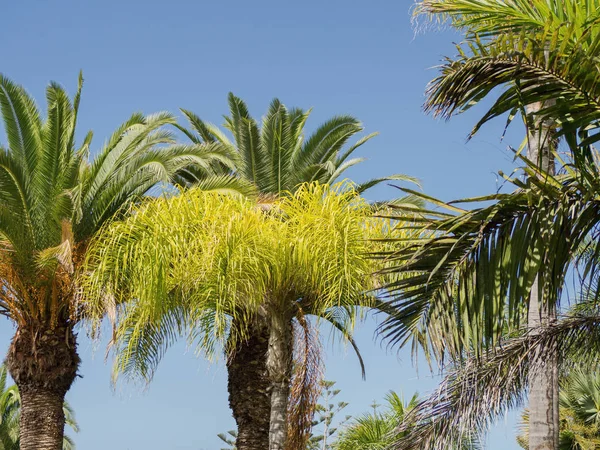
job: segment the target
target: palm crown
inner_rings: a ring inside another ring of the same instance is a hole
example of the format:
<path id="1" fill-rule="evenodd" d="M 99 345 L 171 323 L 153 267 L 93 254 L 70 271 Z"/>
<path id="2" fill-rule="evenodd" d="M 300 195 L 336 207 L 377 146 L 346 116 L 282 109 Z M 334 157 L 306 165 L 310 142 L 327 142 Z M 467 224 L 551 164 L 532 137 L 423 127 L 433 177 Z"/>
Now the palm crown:
<path id="1" fill-rule="evenodd" d="M 75 300 L 77 289 L 74 275 L 84 256 L 89 240 L 109 218 L 118 217 L 158 183 L 167 183 L 188 166 L 208 167 L 218 157 L 223 164 L 229 162 L 225 154 L 195 145 L 176 145 L 174 135 L 164 127 L 176 121 L 170 114 L 160 113 L 152 115 L 134 114 L 114 132 L 91 162 L 88 156 L 93 133 L 88 133 L 80 145 L 76 145 L 76 127 L 83 80 L 80 74 L 78 89 L 73 99 L 55 82 L 47 87 L 47 116 L 43 118 L 34 101 L 23 88 L 0 74 L 0 109 L 9 145 L 0 147 L 0 312 L 17 323 L 17 328 L 7 356 L 7 368 L 19 388 L 22 401 L 20 435 L 20 445 L 25 449 L 55 449 L 62 444 L 64 425 L 63 398 L 75 379 L 80 360 L 76 350 L 77 340 L 73 329 L 79 318 Z M 43 402 L 43 415 L 31 406 Z"/>
<path id="2" fill-rule="evenodd" d="M 500 94 L 494 104 L 474 128 L 473 133 L 484 123 L 505 113 L 509 113 L 509 121 L 527 105 L 551 99 L 538 115 L 553 119 L 560 132 L 569 136 L 575 130 L 585 130 L 584 135 L 590 134 L 589 125 L 595 125 L 600 113 L 596 60 L 600 47 L 600 4 L 597 0 L 583 1 L 512 0 L 500 2 L 483 0 L 423 0 L 416 8 L 416 14 L 429 14 L 441 19 L 449 18 L 455 27 L 467 30 L 466 41 L 457 47 L 458 56 L 444 60 L 439 75 L 429 86 L 426 109 L 446 117 L 469 108 L 478 103 L 496 88 L 500 87 Z M 592 137 L 587 142 L 598 140 Z"/>
<path id="3" fill-rule="evenodd" d="M 73 99 L 57 83 L 51 83 L 47 89 L 48 116 L 43 119 L 33 100 L 23 88 L 0 75 L 0 105 L 9 147 L 0 147 L 0 278 L 2 285 L 0 296 L 0 311 L 23 326 L 34 320 L 50 325 L 60 317 L 66 319 L 72 312 L 70 302 L 64 300 L 73 294 L 70 278 L 88 239 L 110 218 L 125 212 L 128 205 L 137 200 L 156 184 L 169 182 L 177 172 L 188 166 L 204 167 L 216 156 L 224 163 L 228 162 L 225 155 L 192 145 L 175 145 L 174 134 L 163 127 L 176 121 L 170 114 L 162 113 L 147 116 L 134 114 L 114 132 L 91 163 L 88 156 L 93 133 L 88 133 L 80 145 L 76 144 L 75 134 L 82 83 L 81 75 L 78 89 Z"/>
<path id="4" fill-rule="evenodd" d="M 238 154 L 237 177 L 252 183 L 261 194 L 280 195 L 293 192 L 304 182 L 332 183 L 341 177 L 346 170 L 364 160 L 364 158 L 350 158 L 354 152 L 378 133 L 371 133 L 345 148 L 349 141 L 364 130 L 363 125 L 355 118 L 347 115 L 335 116 L 321 125 L 309 136 L 305 137 L 305 125 L 311 112 L 296 108 L 289 109 L 277 99 L 273 100 L 260 126 L 250 114 L 247 106 L 241 99 L 230 93 L 228 97 L 230 112 L 225 118 L 225 128 L 233 134 L 233 142 L 217 127 L 200 119 L 197 115 L 187 110 L 182 110 L 193 129 L 180 128 L 193 142 L 211 148 L 217 148 L 228 154 Z M 393 175 L 388 177 L 372 179 L 356 187 L 361 192 L 385 180 L 417 180 L 404 175 Z M 205 174 L 190 170 L 181 173 L 180 179 L 182 183 L 193 184 L 202 181 Z M 228 168 L 220 167 L 226 173 L 230 173 Z"/>

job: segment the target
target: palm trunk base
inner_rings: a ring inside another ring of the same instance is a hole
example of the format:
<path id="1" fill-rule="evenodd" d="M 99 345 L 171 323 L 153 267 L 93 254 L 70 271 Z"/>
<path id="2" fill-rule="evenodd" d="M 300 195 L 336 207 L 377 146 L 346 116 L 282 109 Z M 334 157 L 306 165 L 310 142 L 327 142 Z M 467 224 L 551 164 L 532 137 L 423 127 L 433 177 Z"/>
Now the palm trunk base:
<path id="1" fill-rule="evenodd" d="M 33 330 L 19 326 L 11 343 L 6 361 L 7 367 L 21 394 L 20 443 L 21 450 L 62 450 L 65 420 L 63 406 L 64 399 L 76 376 L 80 360 L 76 350 L 76 337 L 70 325 L 61 325 L 50 328 Z"/>
<path id="2" fill-rule="evenodd" d="M 62 450 L 63 446 L 64 425 L 65 419 L 63 408 L 64 394 L 55 391 L 38 389 L 25 389 L 20 392 L 22 405 L 20 423 L 20 450 Z"/>

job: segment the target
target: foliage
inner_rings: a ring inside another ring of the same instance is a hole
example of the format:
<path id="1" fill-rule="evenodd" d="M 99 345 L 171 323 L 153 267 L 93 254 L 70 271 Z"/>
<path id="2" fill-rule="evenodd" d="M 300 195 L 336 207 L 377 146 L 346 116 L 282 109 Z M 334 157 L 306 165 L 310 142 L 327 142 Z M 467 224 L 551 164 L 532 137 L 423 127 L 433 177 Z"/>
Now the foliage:
<path id="1" fill-rule="evenodd" d="M 260 125 L 251 115 L 244 101 L 230 93 L 228 97 L 230 113 L 225 119 L 225 127 L 233 136 L 233 142 L 216 126 L 206 122 L 189 110 L 181 109 L 192 129 L 180 128 L 194 144 L 221 149 L 224 153 L 237 155 L 236 174 L 240 182 L 250 182 L 262 194 L 282 195 L 293 192 L 303 183 L 318 182 L 322 184 L 331 184 L 339 180 L 344 172 L 364 160 L 364 158 L 351 158 L 354 152 L 378 133 L 371 133 L 345 148 L 349 141 L 364 130 L 363 125 L 355 118 L 347 115 L 335 116 L 321 124 L 312 134 L 306 136 L 305 126 L 311 112 L 296 108 L 289 109 L 278 99 L 273 100 Z M 404 175 L 393 175 L 388 177 L 373 179 L 356 186 L 357 191 L 361 192 L 383 181 L 394 180 L 417 182 L 414 178 Z M 180 183 L 194 186 L 203 180 L 205 174 L 192 169 L 180 173 Z M 224 173 L 229 174 L 229 168 L 222 167 Z"/>
<path id="2" fill-rule="evenodd" d="M 221 441 L 225 443 L 228 446 L 225 448 L 220 449 L 222 450 L 236 450 L 236 446 L 235 444 L 237 437 L 237 432 L 234 430 L 230 430 L 226 433 L 221 433 L 217 435 Z"/>
<path id="3" fill-rule="evenodd" d="M 396 440 L 396 430 L 408 412 L 414 408 L 418 401 L 417 394 L 413 395 L 409 401 L 405 402 L 402 397 L 392 391 L 386 397 L 386 408 L 382 413 L 377 410 L 378 405 L 374 405 L 372 413 L 367 413 L 352 420 L 350 424 L 340 432 L 332 447 L 337 450 L 384 450 L 390 447 Z"/>
<path id="4" fill-rule="evenodd" d="M 484 430 L 492 418 L 521 403 L 526 386 L 526 376 L 544 362 L 548 348 L 557 348 L 563 362 L 573 357 L 564 347 L 573 345 L 573 340 L 593 331 L 594 319 L 576 316 L 562 320 L 548 331 L 520 329 L 522 313 L 518 305 L 527 303 L 533 280 L 537 276 L 546 301 L 559 304 L 566 275 L 575 266 L 585 286 L 596 279 L 599 246 L 597 237 L 600 205 L 597 201 L 600 177 L 597 155 L 588 148 L 580 148 L 576 149 L 574 163 L 563 163 L 561 174 L 554 176 L 544 173 L 526 160 L 527 182 L 514 178 L 508 180 L 517 188 L 514 192 L 467 200 L 466 203 L 487 200 L 491 205 L 468 210 L 449 204 L 445 211 L 422 211 L 423 227 L 435 233 L 433 237 L 416 240 L 409 246 L 387 256 L 397 264 L 389 270 L 406 275 L 391 288 L 396 290 L 393 306 L 397 307 L 399 313 L 386 321 L 382 329 L 393 342 L 402 343 L 410 339 L 426 347 L 441 359 L 447 354 L 454 358 L 454 364 L 437 393 L 418 406 L 416 416 L 422 421 L 427 417 L 436 419 L 431 424 L 422 426 L 410 445 L 403 441 L 399 448 L 427 448 L 435 442 L 450 446 L 460 437 L 460 431 Z M 596 348 L 589 335 L 578 350 L 586 358 Z M 538 341 L 532 335 L 540 331 L 545 337 Z M 503 338 L 505 329 L 519 330 Z M 576 314 L 592 314 L 584 309 L 576 310 Z M 425 327 L 428 333 L 428 342 L 422 338 Z M 561 333 L 561 342 L 555 333 Z"/>
<path id="5" fill-rule="evenodd" d="M 329 186 L 310 183 L 292 195 L 274 201 L 266 212 L 250 200 L 190 190 L 177 197 L 148 201 L 126 220 L 112 223 L 92 242 L 81 283 L 85 294 L 81 299 L 89 318 L 99 320 L 106 312 L 117 321 L 113 343 L 119 347 L 116 367 L 118 372 L 149 379 L 167 345 L 184 332 L 205 352 L 214 356 L 215 346 L 226 337 L 230 318 L 250 314 L 260 307 L 273 311 L 290 308 L 299 317 L 316 315 L 342 329 L 349 329 L 355 319 L 355 305 L 369 305 L 373 301 L 367 291 L 375 286 L 372 275 L 375 265 L 365 256 L 374 246 L 366 238 L 382 232 L 379 221 L 372 218 L 370 206 L 348 185 Z"/>
<path id="6" fill-rule="evenodd" d="M 9 147 L 0 147 L 0 307 L 0 312 L 21 325 L 43 324 L 48 326 L 75 318 L 72 278 L 74 267 L 81 261 L 88 241 L 107 219 L 121 216 L 150 189 L 160 183 L 168 183 L 180 171 L 191 166 L 206 167 L 216 159 L 229 164 L 227 154 L 193 145 L 176 145 L 174 134 L 163 127 L 176 123 L 172 115 L 161 113 L 145 116 L 139 113 L 134 114 L 116 130 L 90 162 L 89 156 L 92 136 L 90 131 L 78 146 L 75 133 L 83 80 L 80 75 L 78 88 L 73 100 L 57 83 L 51 83 L 47 89 L 47 117 L 43 119 L 34 101 L 25 90 L 5 77 L 0 75 L 0 107 Z"/>
<path id="7" fill-rule="evenodd" d="M 535 280 L 539 276 L 543 306 L 558 306 L 567 272 L 578 261 L 577 250 L 597 231 L 596 203 L 597 163 L 589 145 L 597 139 L 597 104 L 598 2 L 511 0 L 504 2 L 481 0 L 423 0 L 416 8 L 416 15 L 424 13 L 439 20 L 449 19 L 452 25 L 466 32 L 456 58 L 447 58 L 429 88 L 426 109 L 447 118 L 472 107 L 493 92 L 500 92 L 495 102 L 472 131 L 471 135 L 490 119 L 508 113 L 507 126 L 519 112 L 531 130 L 540 123 L 549 124 L 557 135 L 564 135 L 572 153 L 573 165 L 563 164 L 565 174 L 555 177 L 538 170 L 526 160 L 528 181 L 509 179 L 517 188 L 516 192 L 466 200 L 467 204 L 477 201 L 490 201 L 493 205 L 470 211 L 431 199 L 442 211 L 422 211 L 423 228 L 435 233 L 409 249 L 398 252 L 398 272 L 407 276 L 394 285 L 399 312 L 384 325 L 384 331 L 394 343 L 404 344 L 412 339 L 414 347 L 421 346 L 443 362 L 448 354 L 452 359 L 451 369 L 437 393 L 416 408 L 414 415 L 421 424 L 409 442 L 402 438 L 396 448 L 445 448 L 461 440 L 461 430 L 484 430 L 489 420 L 522 400 L 527 375 L 541 369 L 542 361 L 529 350 L 532 345 L 546 357 L 552 347 L 536 346 L 541 342 L 565 349 L 548 337 L 559 328 L 574 334 L 574 318 L 568 318 L 551 330 L 518 330 Z M 595 270 L 595 263 L 583 263 L 583 280 L 589 282 Z M 532 333 L 543 333 L 549 340 L 535 341 Z M 590 252 L 596 257 L 596 243 Z M 584 321 L 581 331 L 591 325 Z"/>
<path id="8" fill-rule="evenodd" d="M 565 0 L 557 1 L 535 0 L 513 0 L 502 2 L 483 0 L 422 0 L 415 9 L 415 13 L 442 20 L 449 19 L 453 26 L 465 31 L 465 41 L 457 47 L 458 55 L 453 58 L 447 58 L 440 68 L 440 75 L 429 85 L 426 109 L 446 117 L 468 109 L 479 102 L 496 88 L 501 88 L 497 100 L 474 128 L 472 134 L 484 123 L 505 113 L 509 113 L 509 123 L 527 105 L 538 102 L 546 102 L 538 117 L 552 119 L 562 134 L 574 136 L 576 131 L 586 130 L 586 134 L 593 133 L 600 115 L 598 70 L 595 62 L 600 52 L 600 3 L 596 0 Z M 599 136 L 595 133 L 585 143 L 595 142 Z"/>
<path id="9" fill-rule="evenodd" d="M 384 323 L 382 330 L 392 342 L 401 344 L 428 329 L 430 349 L 442 360 L 444 352 L 459 357 L 464 349 L 472 349 L 477 353 L 483 343 L 493 345 L 500 337 L 507 322 L 518 328 L 522 317 L 521 305 L 526 304 L 533 281 L 538 275 L 547 302 L 558 303 L 567 270 L 572 264 L 580 246 L 595 229 L 598 206 L 594 200 L 600 180 L 596 164 L 591 164 L 585 172 L 578 172 L 572 165 L 564 164 L 564 175 L 552 176 L 541 171 L 528 161 L 524 171 L 530 176 L 525 183 L 514 177 L 507 180 L 517 188 L 514 192 L 464 200 L 446 206 L 447 212 L 422 209 L 421 216 L 422 227 L 434 234 L 412 241 L 410 245 L 388 254 L 388 260 L 396 263 L 387 270 L 407 275 L 389 287 L 394 297 L 392 304 L 399 312 Z M 471 203 L 490 200 L 492 205 L 468 210 L 454 206 L 460 203 Z M 583 268 L 584 275 L 589 278 L 594 270 L 593 259 L 588 259 Z M 590 242 L 589 251 L 596 255 L 598 250 L 595 242 Z M 442 343 L 443 336 L 452 336 L 450 341 Z M 443 203 L 436 200 L 437 204 L 444 207 Z"/>
<path id="10" fill-rule="evenodd" d="M 335 381 L 321 381 L 322 391 L 319 404 L 317 404 L 316 411 L 317 418 L 313 420 L 311 434 L 308 444 L 308 449 L 312 450 L 331 449 L 330 439 L 334 439 L 340 428 L 352 417 L 347 415 L 340 420 L 336 418 L 349 404 L 343 401 L 334 402 L 341 391 L 340 389 L 335 389 Z M 315 430 L 318 426 L 323 428 L 319 431 Z"/>

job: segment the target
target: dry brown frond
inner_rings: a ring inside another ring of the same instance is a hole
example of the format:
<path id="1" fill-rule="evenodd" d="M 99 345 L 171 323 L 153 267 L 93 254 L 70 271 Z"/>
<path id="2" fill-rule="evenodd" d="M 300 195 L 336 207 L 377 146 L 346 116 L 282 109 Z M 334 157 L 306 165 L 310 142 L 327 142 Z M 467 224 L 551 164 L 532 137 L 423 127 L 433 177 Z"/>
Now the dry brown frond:
<path id="1" fill-rule="evenodd" d="M 294 370 L 288 407 L 287 448 L 291 450 L 301 450 L 305 449 L 309 438 L 313 420 L 322 387 L 320 382 L 323 378 L 323 362 L 321 357 L 322 349 L 318 337 L 318 333 L 308 322 L 305 315 L 300 310 L 294 328 Z"/>
<path id="2" fill-rule="evenodd" d="M 586 314 L 570 315 L 555 323 L 536 329 L 525 330 L 520 336 L 506 339 L 494 350 L 479 358 L 470 358 L 450 371 L 433 394 L 419 403 L 405 418 L 397 432 L 410 432 L 397 441 L 394 448 L 406 450 L 433 450 L 451 448 L 462 444 L 465 438 L 484 431 L 494 419 L 502 415 L 509 409 L 521 405 L 526 393 L 528 374 L 544 367 L 548 354 L 544 349 L 557 349 L 562 361 L 577 360 L 598 360 L 600 337 L 600 314 L 597 310 Z"/>

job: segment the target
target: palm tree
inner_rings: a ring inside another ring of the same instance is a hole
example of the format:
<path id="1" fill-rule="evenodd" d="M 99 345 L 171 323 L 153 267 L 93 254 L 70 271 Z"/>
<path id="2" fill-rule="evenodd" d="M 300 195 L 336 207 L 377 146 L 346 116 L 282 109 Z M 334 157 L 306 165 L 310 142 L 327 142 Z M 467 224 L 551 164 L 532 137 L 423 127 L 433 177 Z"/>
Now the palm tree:
<path id="1" fill-rule="evenodd" d="M 403 397 L 391 390 L 386 397 L 386 409 L 382 412 L 377 411 L 380 405 L 373 403 L 373 412 L 356 418 L 344 429 L 340 433 L 332 447 L 335 450 L 386 450 L 392 448 L 398 437 L 398 428 L 400 424 L 405 424 L 405 429 L 401 434 L 408 437 L 411 431 L 410 426 L 406 426 L 406 420 L 410 415 L 412 411 L 419 403 L 418 394 L 414 394 L 407 403 Z M 453 448 L 463 450 L 475 450 L 480 448 L 476 440 L 470 439 L 468 435 L 461 445 Z"/>
<path id="2" fill-rule="evenodd" d="M 527 126 L 528 158 L 538 164 L 544 172 L 551 173 L 555 170 L 553 154 L 556 148 L 556 137 L 561 134 L 567 136 L 571 144 L 576 143 L 575 130 L 584 129 L 598 118 L 598 105 L 594 100 L 597 89 L 597 70 L 594 64 L 597 52 L 595 43 L 599 28 L 595 19 L 600 3 L 593 1 L 584 3 L 571 1 L 549 2 L 542 0 L 512 0 L 508 2 L 488 2 L 477 0 L 424 0 L 417 8 L 417 12 L 450 18 L 454 26 L 467 31 L 467 43 L 458 47 L 459 55 L 456 59 L 447 58 L 441 69 L 441 75 L 433 81 L 428 90 L 427 109 L 448 117 L 456 112 L 466 110 L 488 95 L 497 86 L 502 90 L 497 100 L 476 126 L 472 134 L 485 122 L 504 113 L 509 113 L 509 122 L 521 111 Z M 532 424 L 530 436 L 532 448 L 552 448 L 558 444 L 558 380 L 555 360 L 539 373 L 531 375 L 530 390 L 530 405 Z M 555 315 L 555 306 L 542 298 L 536 281 L 529 298 L 525 299 L 529 310 L 529 327 L 535 328 L 552 320 Z"/>
<path id="3" fill-rule="evenodd" d="M 192 129 L 180 128 L 193 143 L 221 148 L 238 156 L 238 168 L 235 174 L 240 180 L 252 184 L 263 198 L 269 199 L 288 195 L 295 192 L 305 182 L 332 183 L 341 178 L 346 170 L 361 162 L 365 158 L 353 158 L 353 153 L 378 133 L 372 133 L 347 146 L 351 140 L 365 129 L 356 118 L 346 115 L 336 116 L 324 122 L 310 135 L 306 137 L 305 126 L 311 112 L 296 108 L 287 109 L 278 99 L 274 99 L 262 121 L 262 126 L 250 115 L 247 105 L 241 99 L 230 93 L 228 99 L 230 113 L 225 119 L 225 127 L 233 136 L 233 143 L 218 127 L 206 122 L 189 110 L 182 110 Z M 245 339 L 232 340 L 227 346 L 227 361 L 229 401 L 238 429 L 237 447 L 243 450 L 262 450 L 268 447 L 270 399 L 265 355 L 267 351 L 269 338 L 267 319 L 261 310 L 253 318 L 234 319 L 232 330 L 244 330 Z M 390 180 L 417 181 L 401 174 L 373 179 L 356 186 L 357 191 L 361 192 L 383 181 Z M 203 181 L 204 174 L 191 170 L 181 174 L 180 183 L 190 185 Z M 221 166 L 222 173 L 229 174 L 231 170 Z"/>
<path id="4" fill-rule="evenodd" d="M 174 145 L 174 135 L 163 127 L 176 122 L 170 114 L 162 113 L 146 116 L 136 113 L 119 127 L 90 162 L 89 155 L 92 133 L 87 134 L 80 145 L 76 145 L 76 124 L 83 80 L 80 76 L 78 89 L 73 99 L 55 82 L 47 87 L 47 116 L 43 119 L 34 101 L 22 87 L 0 75 L 0 108 L 8 146 L 0 148 L 0 305 L 0 312 L 17 325 L 6 359 L 7 367 L 19 390 L 21 397 L 20 443 L 22 450 L 60 450 L 63 444 L 64 398 L 76 376 L 80 360 L 74 330 L 79 318 L 75 295 L 77 290 L 74 274 L 85 255 L 88 242 L 108 219 L 124 215 L 130 206 L 158 183 L 168 183 L 181 170 L 191 165 L 207 166 L 217 157 L 226 162 L 226 155 L 192 145 Z"/>
<path id="5" fill-rule="evenodd" d="M 373 304 L 368 291 L 376 286 L 372 273 L 378 264 L 366 255 L 375 245 L 365 239 L 381 231 L 371 216 L 372 208 L 352 189 L 313 183 L 300 187 L 293 195 L 274 200 L 267 212 L 250 200 L 206 194 L 193 189 L 176 198 L 159 200 L 147 204 L 124 222 L 116 222 L 101 235 L 90 250 L 87 277 L 81 282 L 88 294 L 86 307 L 90 317 L 102 317 L 107 309 L 119 313 L 115 337 L 118 371 L 149 376 L 169 342 L 190 326 L 190 336 L 205 350 L 213 351 L 218 340 L 245 340 L 250 328 L 234 327 L 245 317 L 254 317 L 259 310 L 267 317 L 268 345 L 266 351 L 268 388 L 271 392 L 269 449 L 300 448 L 307 439 L 313 412 L 320 367 L 316 337 L 306 317 L 313 316 L 325 319 L 348 334 L 354 324 L 356 307 Z M 302 364 L 292 365 L 293 353 L 302 358 Z M 294 353 L 294 338 L 301 349 Z"/>
<path id="6" fill-rule="evenodd" d="M 362 162 L 366 158 L 351 158 L 354 152 L 379 133 L 372 133 L 361 138 L 346 148 L 346 144 L 365 129 L 358 119 L 347 115 L 335 116 L 321 124 L 309 137 L 305 136 L 305 126 L 311 112 L 296 108 L 288 109 L 278 98 L 272 101 L 261 125 L 251 116 L 244 101 L 230 93 L 228 99 L 230 113 L 225 118 L 225 127 L 233 136 L 233 142 L 216 126 L 206 122 L 189 110 L 181 109 L 192 129 L 180 128 L 193 143 L 219 149 L 224 152 L 237 154 L 238 162 L 235 175 L 242 180 L 252 183 L 261 195 L 282 196 L 296 191 L 303 183 L 316 182 L 331 184 L 339 180 L 346 170 Z M 356 191 L 361 192 L 381 182 L 393 180 L 417 182 L 415 178 L 404 175 L 393 175 L 385 177 L 372 179 L 356 186 Z M 192 169 L 181 173 L 181 182 L 192 186 L 204 179 L 206 173 Z M 221 166 L 223 172 L 229 174 L 230 168 Z"/>
<path id="7" fill-rule="evenodd" d="M 8 371 L 3 364 L 0 368 L 0 450 L 20 450 L 19 439 L 20 399 L 19 391 L 16 385 L 7 386 Z M 76 432 L 80 432 L 72 409 L 66 401 L 63 406 L 65 417 L 65 423 Z M 75 450 L 75 445 L 72 439 L 65 434 L 63 440 L 63 450 Z"/>
<path id="8" fill-rule="evenodd" d="M 577 368 L 569 372 L 562 381 L 560 397 L 560 450 L 592 450 L 600 446 L 600 378 L 597 374 Z M 517 438 L 519 444 L 523 449 L 528 449 L 529 415 L 527 411 L 522 414 L 521 433 Z"/>
<path id="9" fill-rule="evenodd" d="M 406 414 L 418 404 L 418 395 L 415 393 L 407 403 L 395 392 L 391 391 L 386 397 L 387 409 L 379 413 L 374 405 L 374 411 L 356 418 L 344 429 L 340 433 L 333 445 L 334 450 L 383 450 L 389 448 L 395 441 L 397 437 L 394 433 L 398 426 L 403 420 Z"/>
<path id="10" fill-rule="evenodd" d="M 398 448 L 437 448 L 454 445 L 464 430 L 484 430 L 491 419 L 521 402 L 527 387 L 527 377 L 547 368 L 549 356 L 555 354 L 567 365 L 576 353 L 591 364 L 597 357 L 594 336 L 597 332 L 597 295 L 593 297 L 589 311 L 579 308 L 565 318 L 533 328 L 521 328 L 525 319 L 524 306 L 537 279 L 547 302 L 558 305 L 566 278 L 571 268 L 578 267 L 584 286 L 597 277 L 597 258 L 600 254 L 597 238 L 600 208 L 597 195 L 600 178 L 597 156 L 589 148 L 579 147 L 575 159 L 586 164 L 563 164 L 559 175 L 544 173 L 532 162 L 525 160 L 527 181 L 508 179 L 517 188 L 513 193 L 497 194 L 467 201 L 492 201 L 491 205 L 468 210 L 449 204 L 447 211 L 423 212 L 421 221 L 434 233 L 388 256 L 397 263 L 391 271 L 406 275 L 394 285 L 396 314 L 385 324 L 383 330 L 393 342 L 402 343 L 414 337 L 421 339 L 424 332 L 428 333 L 427 349 L 441 359 L 444 354 L 454 355 L 455 361 L 436 394 L 421 403 L 411 419 L 423 424 L 409 439 L 398 444 Z M 431 423 L 424 422 L 425 418 L 434 419 Z"/>

